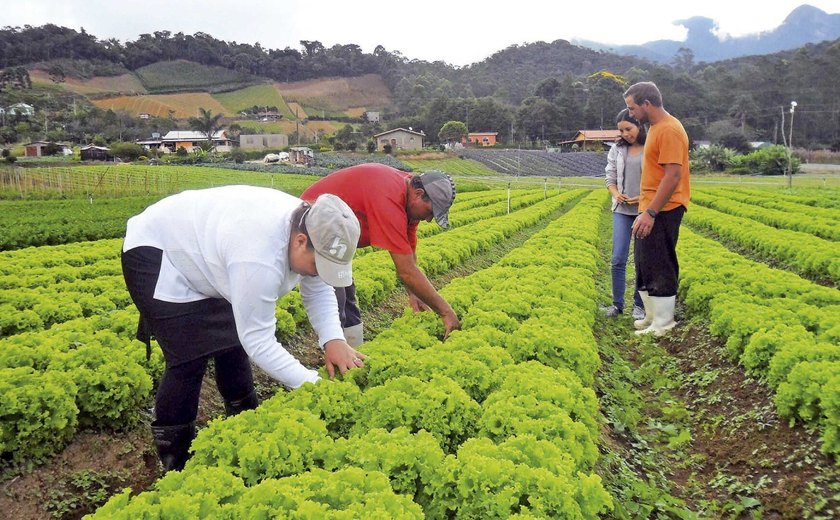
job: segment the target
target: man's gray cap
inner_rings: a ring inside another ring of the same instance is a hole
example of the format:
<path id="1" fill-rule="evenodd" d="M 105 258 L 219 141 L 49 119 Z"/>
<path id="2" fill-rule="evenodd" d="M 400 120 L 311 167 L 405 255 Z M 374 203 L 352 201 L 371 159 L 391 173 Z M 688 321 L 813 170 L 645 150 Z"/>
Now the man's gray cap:
<path id="1" fill-rule="evenodd" d="M 456 191 L 454 183 L 450 177 L 444 173 L 436 171 L 431 171 L 420 175 L 420 179 L 423 185 L 423 189 L 431 201 L 433 211 L 435 219 L 442 228 L 449 228 L 448 213 L 456 195 Z"/>
<path id="2" fill-rule="evenodd" d="M 352 282 L 352 261 L 360 236 L 360 226 L 357 218 L 348 205 L 337 196 L 330 194 L 321 194 L 312 205 L 305 218 L 306 229 L 315 251 L 315 259 L 318 276 L 327 284 L 334 287 L 348 287 Z"/>

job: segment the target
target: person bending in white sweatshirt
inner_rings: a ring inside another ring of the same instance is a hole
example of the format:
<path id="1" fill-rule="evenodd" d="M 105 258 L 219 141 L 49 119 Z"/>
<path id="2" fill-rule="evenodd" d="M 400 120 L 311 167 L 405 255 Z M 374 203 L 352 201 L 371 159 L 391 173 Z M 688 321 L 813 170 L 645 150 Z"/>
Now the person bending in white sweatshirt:
<path id="1" fill-rule="evenodd" d="M 302 300 L 325 356 L 329 377 L 363 365 L 364 356 L 345 342 L 333 288 L 352 284 L 352 260 L 361 230 L 354 212 L 339 198 L 325 193 L 310 205 L 294 196 L 272 189 L 244 185 L 187 191 L 165 198 L 128 220 L 121 258 L 126 286 L 141 315 L 137 336 L 148 345 L 153 336 L 164 351 L 165 369 L 156 393 L 155 414 L 152 428 L 158 453 L 166 470 L 181 470 L 187 461 L 189 445 L 194 437 L 201 384 L 209 359 L 214 359 L 216 382 L 229 416 L 258 405 L 249 359 L 290 389 L 319 379 L 318 373 L 301 365 L 276 339 L 276 301 L 299 284 Z"/>

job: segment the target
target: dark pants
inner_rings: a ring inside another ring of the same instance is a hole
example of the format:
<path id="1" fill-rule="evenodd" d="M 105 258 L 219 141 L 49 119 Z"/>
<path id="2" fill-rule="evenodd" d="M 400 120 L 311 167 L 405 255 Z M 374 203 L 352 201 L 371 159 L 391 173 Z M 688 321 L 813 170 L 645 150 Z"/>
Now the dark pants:
<path id="1" fill-rule="evenodd" d="M 634 254 L 636 273 L 637 290 L 648 292 L 649 296 L 660 297 L 676 296 L 678 287 L 679 267 L 676 250 L 681 220 L 686 210 L 684 206 L 679 206 L 671 210 L 661 212 L 657 215 L 650 235 L 644 238 L 636 238 L 634 244 Z"/>
<path id="2" fill-rule="evenodd" d="M 166 367 L 156 394 L 156 421 L 159 426 L 182 425 L 195 420 L 197 414 L 200 388 L 209 358 L 215 358 L 216 384 L 223 398 L 228 401 L 240 399 L 250 394 L 254 389 L 253 377 L 250 362 L 238 338 L 231 306 L 226 300 L 212 298 L 186 303 L 172 303 L 155 299 L 154 294 L 161 266 L 162 250 L 149 247 L 138 247 L 122 253 L 121 258 L 124 277 L 131 297 L 140 312 L 148 333 L 155 337 L 163 351 Z"/>
<path id="3" fill-rule="evenodd" d="M 344 288 L 335 287 L 335 291 L 338 307 L 340 321 L 343 328 L 354 326 L 362 323 L 361 315 L 356 298 L 356 293 L 355 282 L 349 286 Z"/>

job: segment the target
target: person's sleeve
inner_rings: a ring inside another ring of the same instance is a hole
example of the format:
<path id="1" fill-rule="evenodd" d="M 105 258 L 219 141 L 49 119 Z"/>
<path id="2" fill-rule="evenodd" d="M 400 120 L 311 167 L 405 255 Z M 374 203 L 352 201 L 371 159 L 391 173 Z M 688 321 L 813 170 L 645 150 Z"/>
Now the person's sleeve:
<path id="1" fill-rule="evenodd" d="M 337 302 L 334 289 L 318 277 L 302 277 L 300 284 L 300 293 L 311 324 L 318 336 L 319 345 L 323 349 L 328 341 L 335 339 L 345 340 L 343 330 L 340 323 Z"/>
<path id="2" fill-rule="evenodd" d="M 607 187 L 612 186 L 617 186 L 617 163 L 618 145 L 612 145 L 607 156 L 607 164 L 605 168 L 606 175 L 605 184 Z"/>
<path id="3" fill-rule="evenodd" d="M 276 326 L 275 309 L 282 275 L 272 266 L 249 262 L 241 262 L 228 265 L 230 284 L 230 298 L 239 339 L 246 353 L 256 364 L 273 378 L 291 388 L 296 388 L 307 382 L 315 382 L 320 378 L 315 370 L 307 369 L 280 344 L 275 338 Z"/>
<path id="4" fill-rule="evenodd" d="M 687 151 L 687 143 L 685 143 L 683 137 L 680 132 L 675 129 L 669 128 L 661 135 L 660 140 L 661 145 L 659 151 L 658 163 L 662 165 L 669 164 L 678 164 L 683 166 L 684 158 Z"/>
<path id="5" fill-rule="evenodd" d="M 366 211 L 371 245 L 399 254 L 411 254 L 413 249 L 406 232 L 408 228 L 408 218 L 404 208 L 400 208 L 394 201 L 382 201 L 378 204 L 371 207 Z"/>

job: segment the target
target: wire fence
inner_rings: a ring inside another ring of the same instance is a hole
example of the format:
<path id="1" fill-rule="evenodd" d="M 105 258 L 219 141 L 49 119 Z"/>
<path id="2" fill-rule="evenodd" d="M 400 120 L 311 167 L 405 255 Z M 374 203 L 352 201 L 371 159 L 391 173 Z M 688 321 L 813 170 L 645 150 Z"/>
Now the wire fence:
<path id="1" fill-rule="evenodd" d="M 102 197 L 118 197 L 142 195 L 166 195 L 184 190 L 234 184 L 245 184 L 277 188 L 297 195 L 316 179 L 311 175 L 238 171 L 228 169 L 191 166 L 152 166 L 117 165 L 109 166 L 48 167 L 26 168 L 15 166 L 0 167 L 0 199 Z M 454 175 L 457 180 L 466 184 L 478 184 L 493 188 L 542 188 L 546 189 L 579 188 L 604 188 L 604 176 L 580 177 L 551 177 L 496 175 Z M 786 189 L 786 177 L 748 176 L 725 176 L 702 174 L 692 174 L 692 185 L 749 186 Z M 835 170 L 828 169 L 793 175 L 793 188 L 809 188 L 832 189 L 840 188 L 840 166 Z"/>

